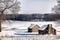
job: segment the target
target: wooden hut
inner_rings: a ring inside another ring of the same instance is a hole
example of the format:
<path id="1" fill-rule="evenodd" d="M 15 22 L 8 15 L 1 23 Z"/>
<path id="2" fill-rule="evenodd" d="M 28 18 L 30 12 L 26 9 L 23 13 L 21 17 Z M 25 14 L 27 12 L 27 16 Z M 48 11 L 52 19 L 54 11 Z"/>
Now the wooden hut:
<path id="1" fill-rule="evenodd" d="M 48 24 L 48 28 L 49 26 L 48 31 L 49 36 L 51 34 L 56 35 L 56 31 L 53 27 L 52 24 Z"/>
<path id="2" fill-rule="evenodd" d="M 39 26 L 35 24 L 31 24 L 28 28 L 28 32 L 38 32 L 38 31 L 40 27 Z"/>
<path id="3" fill-rule="evenodd" d="M 43 26 L 39 28 L 39 34 L 49 34 L 50 35 L 51 34 L 56 35 L 56 31 L 52 26 L 52 24 L 47 24 L 49 25 L 43 25 Z"/>
<path id="4" fill-rule="evenodd" d="M 40 27 L 39 30 L 39 34 L 43 34 L 41 35 L 46 34 L 48 33 L 48 29 L 47 25 L 44 25 Z"/>

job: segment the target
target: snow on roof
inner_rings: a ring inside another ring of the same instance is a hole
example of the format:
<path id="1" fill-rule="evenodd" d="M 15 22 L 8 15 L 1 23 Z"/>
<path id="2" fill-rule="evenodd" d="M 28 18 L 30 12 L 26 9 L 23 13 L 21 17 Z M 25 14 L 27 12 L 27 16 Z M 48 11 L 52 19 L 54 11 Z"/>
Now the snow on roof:
<path id="1" fill-rule="evenodd" d="M 44 25 L 40 27 L 39 30 L 43 30 L 48 27 L 48 25 Z"/>
<path id="2" fill-rule="evenodd" d="M 28 27 L 30 28 L 33 28 L 36 24 L 32 24 Z"/>
<path id="3" fill-rule="evenodd" d="M 48 25 L 44 25 L 40 27 L 39 30 L 43 30 L 48 27 Z M 52 26 L 55 30 L 60 31 L 58 28 L 53 25 Z"/>

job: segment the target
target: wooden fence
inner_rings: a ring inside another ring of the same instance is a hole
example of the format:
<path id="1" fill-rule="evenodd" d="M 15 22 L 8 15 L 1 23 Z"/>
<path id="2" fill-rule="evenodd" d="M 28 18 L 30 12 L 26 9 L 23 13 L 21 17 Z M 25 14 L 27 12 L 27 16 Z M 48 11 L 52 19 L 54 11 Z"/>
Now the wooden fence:
<path id="1" fill-rule="evenodd" d="M 60 36 L 47 36 L 37 35 L 33 36 L 29 35 L 31 36 L 25 35 L 27 36 L 17 36 L 5 37 L 0 37 L 0 40 L 60 40 Z"/>

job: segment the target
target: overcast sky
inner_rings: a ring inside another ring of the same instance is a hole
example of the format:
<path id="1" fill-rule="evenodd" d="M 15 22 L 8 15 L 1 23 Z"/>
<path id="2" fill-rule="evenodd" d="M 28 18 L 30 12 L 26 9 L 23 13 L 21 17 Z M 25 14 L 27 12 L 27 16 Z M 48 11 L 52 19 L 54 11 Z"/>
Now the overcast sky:
<path id="1" fill-rule="evenodd" d="M 58 4 L 57 3 L 56 0 L 17 0 L 21 2 L 21 6 L 20 15 L 22 13 L 26 13 L 27 15 L 27 13 L 31 14 L 32 13 L 51 13 L 51 8 L 55 6 L 54 5 Z"/>

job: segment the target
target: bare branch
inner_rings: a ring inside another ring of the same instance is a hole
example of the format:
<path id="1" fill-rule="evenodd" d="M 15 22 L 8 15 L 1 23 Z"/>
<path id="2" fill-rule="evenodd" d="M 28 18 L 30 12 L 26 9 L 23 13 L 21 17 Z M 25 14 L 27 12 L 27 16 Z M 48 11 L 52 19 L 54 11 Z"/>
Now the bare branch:
<path id="1" fill-rule="evenodd" d="M 16 0 L 14 4 L 13 3 L 10 7 L 6 7 L 3 11 L 4 13 L 5 10 L 10 8 L 14 6 L 17 0 Z M 6 4 L 6 6 L 7 6 L 7 5 Z"/>
<path id="2" fill-rule="evenodd" d="M 0 11 L 3 12 L 7 9 L 11 10 L 12 13 L 15 13 L 19 11 L 20 9 L 20 5 L 19 4 L 21 3 L 16 1 L 18 0 L 15 0 L 13 4 L 12 2 L 12 5 L 8 5 L 7 1 L 6 4 L 6 8 L 5 6 L 4 10 Z"/>

